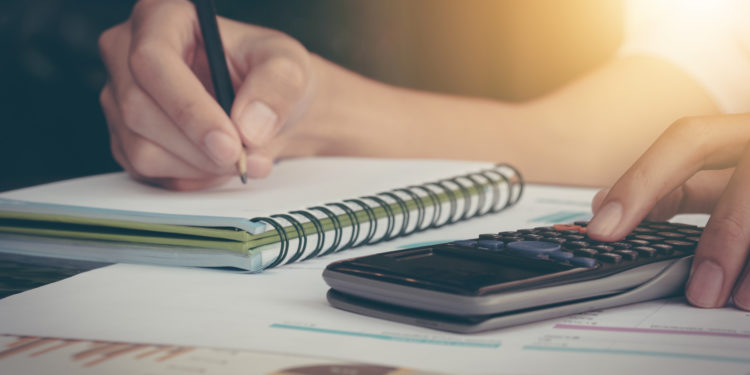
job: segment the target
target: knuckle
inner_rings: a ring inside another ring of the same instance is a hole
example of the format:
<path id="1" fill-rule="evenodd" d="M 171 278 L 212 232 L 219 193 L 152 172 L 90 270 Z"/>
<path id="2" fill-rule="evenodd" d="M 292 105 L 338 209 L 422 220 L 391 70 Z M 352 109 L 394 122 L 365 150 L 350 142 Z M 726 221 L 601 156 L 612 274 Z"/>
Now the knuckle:
<path id="1" fill-rule="evenodd" d="M 266 64 L 266 72 L 275 85 L 279 85 L 281 90 L 289 95 L 297 96 L 304 92 L 307 84 L 307 74 L 299 62 L 287 57 L 276 57 L 269 60 Z"/>
<path id="2" fill-rule="evenodd" d="M 620 192 L 629 192 L 629 197 L 638 196 L 643 196 L 639 199 L 649 198 L 644 203 L 651 205 L 655 204 L 657 196 L 654 193 L 655 189 L 659 187 L 654 185 L 659 181 L 656 179 L 660 172 L 654 170 L 649 163 L 636 163 L 626 175 L 626 177 L 617 182 L 621 185 L 618 190 Z"/>
<path id="3" fill-rule="evenodd" d="M 686 150 L 686 156 L 694 162 L 704 165 L 707 163 L 706 158 L 713 153 L 711 142 L 711 121 L 703 117 L 686 117 L 678 120 L 670 126 L 664 134 L 669 141 L 675 143 Z"/>
<path id="4" fill-rule="evenodd" d="M 152 46 L 152 43 L 147 43 L 145 42 L 133 47 L 128 57 L 128 65 L 134 77 L 144 80 L 148 80 L 152 78 L 151 73 L 156 62 L 154 52 L 159 50 Z"/>
<path id="5" fill-rule="evenodd" d="M 670 126 L 670 130 L 677 135 L 688 135 L 692 137 L 698 134 L 704 133 L 710 124 L 702 117 L 686 117 L 678 120 Z"/>
<path id="6" fill-rule="evenodd" d="M 670 139 L 698 150 L 702 147 L 704 143 L 703 141 L 710 130 L 710 123 L 702 117 L 687 117 L 678 120 L 670 126 L 666 133 Z"/>
<path id="7" fill-rule="evenodd" d="M 735 213 L 730 213 L 719 217 L 712 217 L 708 226 L 704 230 L 703 237 L 707 239 L 712 243 L 748 243 L 747 226 L 745 222 Z"/>
<path id="8" fill-rule="evenodd" d="M 99 35 L 97 42 L 98 48 L 101 54 L 105 54 L 113 44 L 114 35 L 113 35 L 116 31 L 117 26 L 115 26 L 106 30 Z"/>

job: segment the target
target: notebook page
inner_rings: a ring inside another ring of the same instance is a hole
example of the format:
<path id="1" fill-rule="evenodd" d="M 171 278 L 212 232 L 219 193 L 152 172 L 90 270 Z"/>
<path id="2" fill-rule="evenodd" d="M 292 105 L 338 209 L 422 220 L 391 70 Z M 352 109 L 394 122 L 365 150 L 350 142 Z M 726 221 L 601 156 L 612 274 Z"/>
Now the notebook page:
<path id="1" fill-rule="evenodd" d="M 303 236 L 288 241 L 277 236 L 281 227 L 291 227 L 295 222 L 279 218 L 257 222 L 249 220 L 304 209 L 312 218 L 295 214 L 297 222 L 311 224 L 313 219 L 324 220 L 333 215 L 346 215 L 343 209 L 331 206 L 310 210 L 311 206 L 322 206 L 326 204 L 464 175 L 490 169 L 494 164 L 485 162 L 348 158 L 308 158 L 289 160 L 279 163 L 268 178 L 251 180 L 246 186 L 235 180 L 213 189 L 191 192 L 174 192 L 138 183 L 123 173 L 118 173 L 82 178 L 29 188 L 0 194 L 0 207 L 13 210 L 22 205 L 22 211 L 50 216 L 54 222 L 70 216 L 86 218 L 81 224 L 150 231 L 154 233 L 175 233 L 232 239 L 231 248 L 220 248 L 224 243 L 201 245 L 196 240 L 164 239 L 159 235 L 124 237 L 116 242 L 101 242 L 114 239 L 114 235 L 92 231 L 80 233 L 89 241 L 55 241 L 41 237 L 31 240 L 27 237 L 4 237 L 0 244 L 6 251 L 30 255 L 50 255 L 79 259 L 96 259 L 100 261 L 223 267 L 232 266 L 257 271 L 270 267 L 388 238 L 429 226 L 430 220 L 419 220 L 403 215 L 386 216 L 342 229 L 328 235 L 316 235 L 323 229 L 308 227 Z M 479 211 L 479 202 L 472 207 L 460 199 L 440 204 L 442 211 L 430 206 L 421 214 L 424 219 L 437 212 L 440 224 L 445 222 L 456 207 L 459 214 L 467 207 Z M 177 258 L 169 251 L 155 251 L 153 242 L 180 247 L 190 247 L 191 251 L 180 251 Z M 376 200 L 389 198 L 369 198 L 368 206 L 378 208 Z M 356 204 L 348 202 L 349 209 L 358 210 Z M 33 234 L 57 235 L 49 232 L 30 232 Z M 242 228 L 240 232 L 223 228 Z M 256 236 L 247 238 L 246 232 Z M 21 201 L 35 204 L 16 203 Z"/>
<path id="2" fill-rule="evenodd" d="M 352 158 L 332 158 L 306 158 L 285 160 L 276 165 L 269 177 L 262 179 L 251 179 L 246 186 L 235 178 L 226 184 L 209 190 L 190 192 L 175 192 L 142 184 L 129 178 L 125 173 L 114 173 L 70 180 L 1 193 L 0 198 L 121 210 L 130 210 L 155 213 L 233 217 L 246 219 L 298 209 L 304 209 L 312 205 L 323 204 L 451 177 L 491 167 L 493 163 L 483 162 Z"/>

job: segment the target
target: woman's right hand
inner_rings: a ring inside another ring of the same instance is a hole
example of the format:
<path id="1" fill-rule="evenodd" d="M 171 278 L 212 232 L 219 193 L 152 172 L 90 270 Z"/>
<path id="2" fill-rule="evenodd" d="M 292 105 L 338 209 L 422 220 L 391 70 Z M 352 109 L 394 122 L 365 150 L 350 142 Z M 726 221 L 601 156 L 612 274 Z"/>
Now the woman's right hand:
<path id="1" fill-rule="evenodd" d="M 113 155 L 126 171 L 141 181 L 177 190 L 201 189 L 218 184 L 237 174 L 235 166 L 245 145 L 248 151 L 247 168 L 249 177 L 262 177 L 269 173 L 279 147 L 269 147 L 271 141 L 292 124 L 306 111 L 315 85 L 310 55 L 303 46 L 283 33 L 222 18 L 218 22 L 236 95 L 230 116 L 226 115 L 213 96 L 213 87 L 195 9 L 192 3 L 186 0 L 141 0 L 135 6 L 129 19 L 105 31 L 99 41 L 100 51 L 109 74 L 109 80 L 101 92 L 100 98 L 109 128 Z"/>

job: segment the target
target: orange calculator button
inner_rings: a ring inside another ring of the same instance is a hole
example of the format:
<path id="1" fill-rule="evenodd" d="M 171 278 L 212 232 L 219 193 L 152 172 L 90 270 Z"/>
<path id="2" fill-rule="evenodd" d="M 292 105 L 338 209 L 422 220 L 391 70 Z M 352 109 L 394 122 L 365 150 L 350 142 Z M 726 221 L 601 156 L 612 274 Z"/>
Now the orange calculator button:
<path id="1" fill-rule="evenodd" d="M 558 231 L 576 231 L 580 233 L 586 233 L 586 228 L 578 225 L 566 224 L 554 224 L 553 228 Z"/>

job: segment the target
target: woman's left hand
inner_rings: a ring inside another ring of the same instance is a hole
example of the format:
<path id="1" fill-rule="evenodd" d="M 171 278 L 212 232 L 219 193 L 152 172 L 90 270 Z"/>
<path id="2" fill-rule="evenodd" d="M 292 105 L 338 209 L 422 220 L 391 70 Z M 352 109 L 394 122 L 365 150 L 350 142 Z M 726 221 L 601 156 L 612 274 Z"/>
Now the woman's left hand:
<path id="1" fill-rule="evenodd" d="M 665 220 L 678 213 L 711 213 L 710 218 L 699 241 L 686 289 L 686 297 L 692 305 L 709 308 L 724 306 L 731 296 L 737 308 L 750 311 L 750 114 L 686 118 L 673 123 L 657 140 L 611 188 L 600 192 L 595 198 L 593 204 L 594 216 L 588 226 L 588 233 L 593 239 L 609 241 L 621 239 L 644 219 Z"/>

